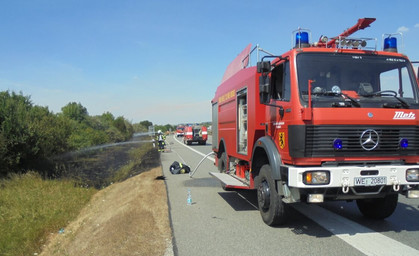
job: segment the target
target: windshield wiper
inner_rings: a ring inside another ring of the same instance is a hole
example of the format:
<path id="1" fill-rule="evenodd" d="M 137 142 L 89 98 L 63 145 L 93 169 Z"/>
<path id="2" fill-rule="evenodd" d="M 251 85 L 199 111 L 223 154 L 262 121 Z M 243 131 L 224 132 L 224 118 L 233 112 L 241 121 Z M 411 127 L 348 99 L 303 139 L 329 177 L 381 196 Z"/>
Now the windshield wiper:
<path id="1" fill-rule="evenodd" d="M 399 101 L 404 108 L 410 108 L 410 104 L 408 103 L 403 99 L 397 96 L 397 92 L 396 92 L 392 90 L 384 90 L 382 91 L 378 91 L 373 93 L 362 95 L 361 96 L 365 97 L 382 96 L 392 96 Z M 389 105 L 384 105 L 384 107 L 387 107 Z"/>
<path id="2" fill-rule="evenodd" d="M 326 92 L 316 92 L 312 94 L 317 95 L 334 96 L 339 96 L 345 99 L 349 99 L 352 105 L 356 107 L 360 107 L 360 106 L 359 102 L 355 99 L 346 94 L 341 92 L 336 92 L 328 91 Z M 338 103 L 335 102 L 332 106 L 337 107 L 348 107 L 346 104 Z"/>
<path id="3" fill-rule="evenodd" d="M 345 97 L 349 99 L 354 106 L 359 107 L 360 107 L 360 106 L 359 102 L 355 100 L 355 99 L 344 93 L 338 93 L 342 96 L 343 95 Z"/>

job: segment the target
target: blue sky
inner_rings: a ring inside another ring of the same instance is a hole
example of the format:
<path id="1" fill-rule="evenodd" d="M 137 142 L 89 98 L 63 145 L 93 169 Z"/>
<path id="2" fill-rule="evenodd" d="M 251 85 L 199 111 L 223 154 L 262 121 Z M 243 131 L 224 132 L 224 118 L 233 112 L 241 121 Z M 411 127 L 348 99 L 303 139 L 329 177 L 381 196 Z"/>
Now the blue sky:
<path id="1" fill-rule="evenodd" d="M 80 103 L 87 108 L 90 115 L 99 115 L 108 111 L 117 116 L 123 116 L 134 123 L 146 120 L 159 124 L 211 121 L 211 101 L 227 66 L 247 44 L 259 44 L 263 48 L 278 55 L 291 49 L 291 32 L 299 27 L 311 29 L 312 41 L 317 41 L 320 35 L 335 36 L 355 24 L 358 18 L 373 17 L 377 19 L 370 27 L 353 35 L 357 37 L 373 37 L 378 39 L 380 50 L 382 34 L 404 32 L 404 52 L 412 60 L 419 60 L 419 0 L 388 1 L 377 0 L 347 2 L 337 1 L 301 1 L 296 5 L 295 1 L 264 0 L 252 1 L 214 0 L 210 1 L 192 0 L 113 1 L 65 0 L 16 0 L 0 2 L 0 90 L 20 92 L 30 97 L 35 105 L 46 106 L 55 113 L 61 112 L 61 108 L 70 102 Z"/>

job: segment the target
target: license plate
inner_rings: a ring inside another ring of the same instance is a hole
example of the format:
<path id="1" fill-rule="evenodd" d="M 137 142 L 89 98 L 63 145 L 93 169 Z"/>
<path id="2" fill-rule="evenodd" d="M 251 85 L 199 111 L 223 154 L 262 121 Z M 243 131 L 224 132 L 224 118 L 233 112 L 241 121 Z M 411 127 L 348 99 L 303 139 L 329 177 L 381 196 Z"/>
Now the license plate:
<path id="1" fill-rule="evenodd" d="M 387 183 L 387 177 L 383 176 L 385 177 L 355 177 L 354 180 L 354 185 L 357 186 L 371 186 L 386 185 Z"/>

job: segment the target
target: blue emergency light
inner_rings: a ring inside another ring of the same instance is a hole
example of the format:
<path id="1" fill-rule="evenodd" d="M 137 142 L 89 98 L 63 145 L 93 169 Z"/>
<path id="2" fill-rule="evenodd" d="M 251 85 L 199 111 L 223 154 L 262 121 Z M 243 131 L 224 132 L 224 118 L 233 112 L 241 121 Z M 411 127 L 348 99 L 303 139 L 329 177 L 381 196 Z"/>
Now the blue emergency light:
<path id="1" fill-rule="evenodd" d="M 309 37 L 308 32 L 302 32 L 300 31 L 296 33 L 296 42 L 295 46 L 298 47 L 305 47 L 309 45 Z"/>
<path id="2" fill-rule="evenodd" d="M 406 149 L 408 146 L 408 140 L 404 138 L 403 137 L 400 141 L 400 146 L 402 149 Z"/>
<path id="3" fill-rule="evenodd" d="M 388 37 L 384 39 L 384 51 L 393 52 L 397 52 L 397 38 L 393 37 Z"/>
<path id="4" fill-rule="evenodd" d="M 335 150 L 341 150 L 343 147 L 343 143 L 341 139 L 338 138 L 333 141 L 333 146 Z"/>

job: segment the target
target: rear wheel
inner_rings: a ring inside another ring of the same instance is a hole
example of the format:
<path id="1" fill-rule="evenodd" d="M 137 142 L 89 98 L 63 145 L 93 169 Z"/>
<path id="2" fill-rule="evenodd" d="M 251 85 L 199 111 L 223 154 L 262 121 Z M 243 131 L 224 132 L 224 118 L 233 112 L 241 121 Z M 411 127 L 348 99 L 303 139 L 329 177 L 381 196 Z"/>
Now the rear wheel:
<path id="1" fill-rule="evenodd" d="M 271 172 L 271 168 L 269 164 L 266 164 L 262 166 L 258 176 L 257 176 L 255 180 L 257 191 L 258 206 L 263 220 L 267 225 L 271 226 L 283 224 L 286 220 L 286 214 L 285 203 L 281 199 L 277 191 Z"/>
<path id="2" fill-rule="evenodd" d="M 226 173 L 227 167 L 227 159 L 226 152 L 223 152 L 218 160 L 218 169 L 220 172 L 221 173 Z"/>
<path id="3" fill-rule="evenodd" d="M 227 171 L 227 157 L 226 152 L 223 152 L 218 160 L 218 169 L 220 173 L 226 173 Z M 222 183 L 221 184 L 223 190 L 228 191 L 230 190 Z"/>
<path id="4" fill-rule="evenodd" d="M 398 200 L 398 194 L 391 194 L 383 198 L 365 199 L 360 199 L 356 200 L 358 208 L 363 215 L 368 218 L 375 219 L 384 219 L 390 216 L 395 210 L 397 206 Z"/>

